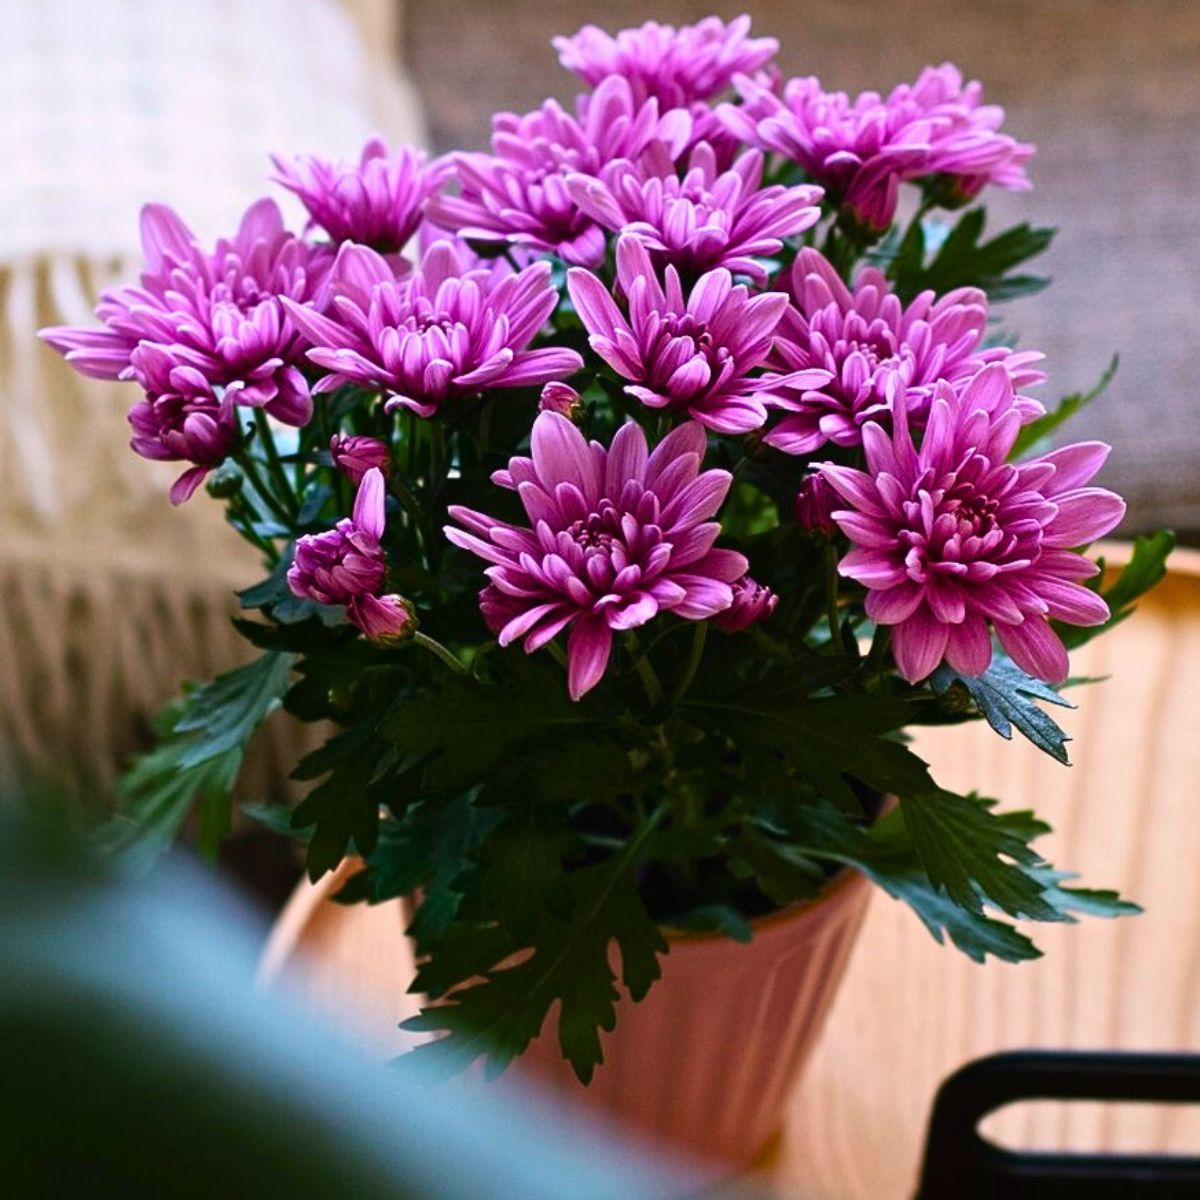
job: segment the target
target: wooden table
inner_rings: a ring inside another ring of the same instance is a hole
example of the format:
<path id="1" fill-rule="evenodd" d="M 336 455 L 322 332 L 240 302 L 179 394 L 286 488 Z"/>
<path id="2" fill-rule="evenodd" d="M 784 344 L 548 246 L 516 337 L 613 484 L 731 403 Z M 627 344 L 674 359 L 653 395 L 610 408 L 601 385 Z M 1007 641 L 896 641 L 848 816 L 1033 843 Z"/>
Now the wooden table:
<path id="1" fill-rule="evenodd" d="M 1051 862 L 1080 871 L 1087 886 L 1115 887 L 1147 909 L 1140 917 L 1031 929 L 1047 956 L 1035 963 L 977 965 L 953 949 L 938 946 L 908 909 L 877 893 L 821 1044 L 793 1096 L 784 1138 L 758 1174 L 758 1182 L 790 1200 L 905 1200 L 913 1193 L 930 1105 L 937 1085 L 961 1063 L 994 1050 L 1014 1048 L 1194 1049 L 1200 1046 L 1200 611 L 1200 553 L 1177 553 L 1171 574 L 1124 625 L 1077 653 L 1075 672 L 1112 679 L 1075 690 L 1077 711 L 1058 710 L 1076 766 L 1062 767 L 1020 739 L 1008 744 L 981 723 L 923 733 L 916 744 L 946 787 L 995 794 L 1011 809 L 1033 807 L 1057 829 L 1044 843 Z M 369 909 L 318 903 L 338 883 L 325 879 L 319 887 L 298 893 L 279 923 L 264 961 L 264 975 L 275 975 L 301 947 L 309 966 L 307 984 L 319 1005 L 351 1020 L 369 1045 L 391 1056 L 405 1047 L 395 1024 L 416 1010 L 415 998 L 404 995 L 413 965 L 398 948 L 399 903 Z M 1197 1151 L 1200 1146 L 1200 1111 L 1160 1106 L 1033 1104 L 990 1118 L 988 1132 L 1009 1145 L 1040 1149 Z"/>

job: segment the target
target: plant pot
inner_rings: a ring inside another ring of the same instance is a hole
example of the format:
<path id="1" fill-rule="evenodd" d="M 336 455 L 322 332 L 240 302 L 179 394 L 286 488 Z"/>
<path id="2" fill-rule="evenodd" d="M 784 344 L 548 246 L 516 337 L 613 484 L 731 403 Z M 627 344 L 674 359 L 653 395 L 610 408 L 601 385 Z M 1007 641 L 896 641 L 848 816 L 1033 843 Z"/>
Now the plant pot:
<path id="1" fill-rule="evenodd" d="M 786 1099 L 817 1039 L 835 995 L 872 891 L 866 878 L 847 869 L 832 879 L 820 897 L 753 921 L 754 938 L 745 945 L 720 935 L 667 934 L 671 950 L 662 960 L 662 978 L 638 1005 L 623 995 L 618 1005 L 616 1030 L 602 1035 L 605 1061 L 585 1088 L 561 1057 L 552 1028 L 542 1034 L 494 1088 L 529 1079 L 572 1104 L 563 1107 L 587 1126 L 624 1134 L 705 1163 L 716 1176 L 748 1167 L 780 1131 Z M 401 995 L 412 972 L 412 950 L 403 934 L 404 914 L 399 902 L 374 908 L 335 905 L 329 898 L 356 866 L 347 864 L 315 885 L 302 884 L 278 922 L 263 960 L 263 979 L 269 983 L 295 959 L 305 962 L 307 980 L 324 1008 L 333 1004 L 376 1026 L 373 1031 L 392 1053 L 404 1048 L 394 1024 L 417 1009 L 418 999 Z"/>
<path id="2" fill-rule="evenodd" d="M 833 879 L 819 898 L 754 921 L 754 937 L 744 945 L 724 936 L 667 933 L 671 951 L 661 960 L 662 978 L 637 1005 L 624 995 L 618 1005 L 616 1030 L 602 1036 L 605 1060 L 587 1087 L 580 1084 L 559 1051 L 554 1030 L 543 1033 L 519 1061 L 520 1070 L 583 1105 L 606 1124 L 655 1140 L 721 1167 L 739 1169 L 750 1165 L 780 1129 L 786 1099 L 817 1039 L 840 982 L 872 889 L 864 877 L 847 869 Z"/>

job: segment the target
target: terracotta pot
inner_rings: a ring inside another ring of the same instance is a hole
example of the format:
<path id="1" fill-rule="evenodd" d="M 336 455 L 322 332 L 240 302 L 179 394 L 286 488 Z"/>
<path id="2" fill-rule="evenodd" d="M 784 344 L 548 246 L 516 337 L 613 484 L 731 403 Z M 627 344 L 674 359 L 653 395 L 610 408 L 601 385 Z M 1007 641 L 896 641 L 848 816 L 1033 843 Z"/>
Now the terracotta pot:
<path id="1" fill-rule="evenodd" d="M 577 1101 L 608 1124 L 678 1147 L 689 1155 L 737 1169 L 749 1165 L 780 1130 L 784 1105 L 830 1009 L 870 895 L 870 884 L 857 872 L 845 871 L 834 879 L 820 898 L 755 921 L 753 939 L 745 945 L 719 935 L 669 934 L 670 952 L 662 961 L 662 978 L 637 1005 L 624 996 L 618 1005 L 616 1030 L 602 1036 L 605 1059 L 587 1088 L 581 1086 L 561 1056 L 553 1030 L 543 1034 L 519 1061 L 520 1069 Z"/>
<path id="2" fill-rule="evenodd" d="M 554 1032 L 545 1033 L 493 1088 L 530 1079 L 573 1103 L 563 1107 L 587 1126 L 631 1135 L 705 1163 L 716 1176 L 749 1166 L 779 1131 L 787 1097 L 815 1043 L 835 995 L 872 889 L 857 872 L 844 871 L 832 880 L 821 897 L 754 921 L 754 938 L 746 945 L 718 935 L 669 934 L 670 952 L 662 961 L 662 978 L 640 1004 L 621 998 L 615 1032 L 602 1035 L 605 1059 L 587 1089 L 580 1085 L 559 1053 Z M 306 964 L 303 976 L 319 1005 L 349 1013 L 391 1054 L 405 1047 L 395 1024 L 418 1008 L 420 999 L 405 994 L 413 957 L 403 933 L 405 915 L 399 902 L 374 908 L 335 905 L 328 898 L 356 867 L 348 863 L 314 887 L 303 883 L 278 922 L 262 963 L 267 983 L 298 959 Z"/>

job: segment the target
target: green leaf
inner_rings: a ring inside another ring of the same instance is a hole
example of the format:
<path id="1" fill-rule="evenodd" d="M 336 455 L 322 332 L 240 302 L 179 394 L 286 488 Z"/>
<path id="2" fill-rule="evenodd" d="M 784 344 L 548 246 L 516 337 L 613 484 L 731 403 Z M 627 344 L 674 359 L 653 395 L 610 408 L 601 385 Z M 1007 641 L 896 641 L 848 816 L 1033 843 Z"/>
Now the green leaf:
<path id="1" fill-rule="evenodd" d="M 1050 828 L 1027 814 L 1004 817 L 991 812 L 996 802 L 973 795 L 963 796 L 941 790 L 930 794 L 907 796 L 901 801 L 900 810 L 918 856 L 934 886 L 943 888 L 955 903 L 971 911 L 982 912 L 985 899 L 1011 916 L 1045 921 L 1062 920 L 1057 910 L 1045 899 L 1041 882 L 1026 870 L 1041 859 L 1027 843 Z"/>
<path id="2" fill-rule="evenodd" d="M 829 805 L 806 805 L 793 808 L 787 815 L 788 828 L 798 850 L 843 863 L 862 871 L 888 894 L 908 905 L 940 944 L 946 937 L 973 960 L 982 962 L 989 954 L 1004 961 L 1014 962 L 1041 957 L 1031 940 L 1006 922 L 960 906 L 930 880 L 914 848 L 900 810 L 891 811 L 868 829 Z"/>
<path id="3" fill-rule="evenodd" d="M 615 1005 L 619 995 L 609 956 L 610 943 L 620 949 L 622 981 L 634 1000 L 641 999 L 660 973 L 658 958 L 668 946 L 640 899 L 633 869 L 657 817 L 647 822 L 619 853 L 604 862 L 570 873 L 570 920 L 546 919 L 534 951 L 520 962 L 487 972 L 482 981 L 453 991 L 445 1002 L 404 1023 L 408 1029 L 444 1032 L 447 1036 L 419 1047 L 409 1056 L 415 1066 L 426 1065 L 438 1073 L 450 1073 L 485 1055 L 489 1076 L 499 1073 L 537 1037 L 553 1005 L 558 1002 L 558 1035 L 561 1048 L 582 1082 L 587 1083 L 603 1056 L 598 1033 L 615 1027 Z"/>
<path id="4" fill-rule="evenodd" d="M 1047 282 L 1036 276 L 1007 274 L 1015 267 L 1044 252 L 1056 232 L 1048 228 L 1036 229 L 1025 223 L 1007 230 L 989 241 L 982 241 L 986 213 L 981 207 L 967 210 L 942 242 L 928 263 L 924 262 L 924 245 L 935 240 L 932 234 L 938 223 L 928 221 L 918 248 L 908 240 L 891 264 L 890 271 L 897 292 L 906 303 L 922 290 L 931 289 L 940 295 L 959 287 L 972 286 L 980 288 L 996 301 L 1039 290 Z"/>
<path id="5" fill-rule="evenodd" d="M 993 730 L 1010 741 L 1014 726 L 1038 748 L 1065 765 L 1069 763 L 1065 742 L 1070 740 L 1053 719 L 1038 705 L 1038 701 L 1069 708 L 1075 707 L 1051 686 L 1026 674 L 1004 655 L 996 652 L 987 670 L 979 677 L 961 675 L 944 663 L 934 673 L 930 680 L 935 694 L 945 696 L 953 689 L 964 689 Z"/>
<path id="6" fill-rule="evenodd" d="M 853 778 L 882 793 L 903 794 L 932 791 L 935 787 L 924 762 L 902 744 L 883 735 L 902 729 L 911 720 L 912 710 L 906 703 L 886 697 L 863 695 L 811 696 L 814 686 L 824 682 L 815 676 L 807 676 L 798 665 L 789 665 L 771 678 L 723 698 L 694 693 L 682 705 L 694 721 L 721 729 L 738 746 L 750 744 L 779 753 L 823 794 L 850 811 L 860 811 L 859 800 L 847 781 Z M 818 659 L 816 664 L 837 664 L 836 660 Z"/>
<path id="7" fill-rule="evenodd" d="M 771 838 L 748 826 L 730 847 L 736 856 L 753 874 L 764 894 L 781 907 L 797 901 L 816 897 L 825 881 L 825 877 L 819 866 L 809 858 L 796 852 L 789 843 Z"/>
<path id="8" fill-rule="evenodd" d="M 124 856 L 133 867 L 144 868 L 171 846 L 189 813 L 198 806 L 202 814 L 197 837 L 202 850 L 212 857 L 231 822 L 232 795 L 247 745 L 262 722 L 280 705 L 293 662 L 292 655 L 270 652 L 191 691 L 163 711 L 155 728 L 161 741 L 153 750 L 136 758 L 116 787 L 117 811 L 97 830 L 97 840 L 107 851 Z"/>
<path id="9" fill-rule="evenodd" d="M 394 817 L 380 822 L 377 845 L 366 857 L 366 868 L 352 877 L 335 897 L 339 903 L 377 903 L 421 893 L 409 932 L 416 941 L 419 954 L 444 937 L 457 916 L 464 892 L 476 890 L 463 884 L 464 875 L 479 873 L 471 855 L 501 819 L 498 813 L 475 806 L 473 790 L 448 799 L 440 797 L 414 803 Z"/>
<path id="10" fill-rule="evenodd" d="M 1069 649 L 1075 649 L 1122 622 L 1135 611 L 1135 601 L 1159 583 L 1167 573 L 1167 560 L 1176 543 L 1175 534 L 1169 531 L 1161 530 L 1149 535 L 1138 536 L 1135 540 L 1130 562 L 1121 570 L 1115 583 L 1100 592 L 1110 608 L 1111 617 L 1100 626 L 1084 627 L 1064 626 L 1056 623 L 1055 628 Z M 1102 571 L 1095 582 L 1102 585 L 1106 574 Z"/>
<path id="11" fill-rule="evenodd" d="M 428 759 L 425 778 L 429 788 L 456 791 L 486 777 L 509 760 L 522 745 L 550 746 L 566 735 L 596 730 L 597 713 L 585 703 L 572 703 L 562 684 L 561 675 L 520 656 L 508 658 L 503 680 L 492 685 L 463 676 L 446 676 L 438 693 L 405 700 L 381 723 L 380 734 L 405 751 Z"/>
<path id="12" fill-rule="evenodd" d="M 712 933 L 722 934 L 742 943 L 751 942 L 753 932 L 748 918 L 734 905 L 713 903 L 692 908 L 681 914 L 672 916 L 670 922 L 671 928 L 689 932 Z"/>
<path id="13" fill-rule="evenodd" d="M 530 793 L 510 810 L 503 823 L 483 842 L 480 855 L 483 867 L 480 894 L 485 907 L 518 944 L 532 944 L 547 913 L 566 920 L 570 909 L 570 889 L 563 860 L 578 844 L 577 839 Z"/>
<path id="14" fill-rule="evenodd" d="M 372 718 L 361 722 L 335 737 L 300 761 L 292 776 L 300 780 L 327 775 L 305 798 L 292 815 L 292 828 L 310 831 L 306 865 L 309 877 L 313 882 L 337 866 L 353 846 L 358 853 L 368 857 L 375 848 L 378 835 L 380 806 L 396 799 L 404 765 L 393 748 L 376 737 L 378 720 Z"/>
<path id="15" fill-rule="evenodd" d="M 1041 956 L 1031 940 L 1006 921 L 985 914 L 978 904 L 963 907 L 946 889 L 932 881 L 916 849 L 905 812 L 898 807 L 868 828 L 827 804 L 791 806 L 785 817 L 796 851 L 842 862 L 861 870 L 889 894 L 909 905 L 938 942 L 947 938 L 973 960 L 982 962 L 989 955 L 1012 963 Z M 993 814 L 1016 841 L 1004 840 L 1012 850 L 1020 843 L 1018 867 L 1040 886 L 1042 899 L 1051 913 L 1046 920 L 1074 921 L 1076 913 L 1110 917 L 1135 913 L 1136 906 L 1119 900 L 1113 893 L 1061 888 L 1060 882 L 1067 877 L 1046 864 L 1027 845 L 1047 828 L 1026 813 Z M 989 896 L 985 903 L 996 906 Z M 996 868 L 988 866 L 989 877 Z"/>
<path id="16" fill-rule="evenodd" d="M 192 735 L 179 759 L 182 768 L 194 766 L 232 750 L 244 747 L 263 720 L 279 707 L 290 676 L 293 660 L 288 653 L 268 652 L 250 663 L 217 677 L 213 682 L 197 689 L 189 696 L 181 716 L 174 725 L 175 735 Z"/>
<path id="17" fill-rule="evenodd" d="M 1115 354 L 1093 388 L 1086 392 L 1070 394 L 1062 399 L 1055 408 L 1022 428 L 1010 454 L 1011 459 L 1018 459 L 1035 450 L 1061 425 L 1105 392 L 1115 375 L 1119 366 L 1119 355 Z"/>

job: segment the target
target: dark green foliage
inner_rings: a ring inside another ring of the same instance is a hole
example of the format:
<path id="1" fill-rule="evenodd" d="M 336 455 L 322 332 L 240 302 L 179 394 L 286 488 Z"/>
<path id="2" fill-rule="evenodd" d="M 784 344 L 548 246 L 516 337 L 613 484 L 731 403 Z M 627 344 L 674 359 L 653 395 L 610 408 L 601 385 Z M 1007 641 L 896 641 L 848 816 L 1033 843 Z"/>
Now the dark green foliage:
<path id="1" fill-rule="evenodd" d="M 664 928 L 715 931 L 747 940 L 757 916 L 817 897 L 840 868 L 858 869 L 914 910 L 931 932 L 975 958 L 1030 959 L 1038 952 L 1012 919 L 1058 921 L 1132 911 L 1113 894 L 1073 889 L 1030 845 L 1047 828 L 1027 813 L 999 813 L 992 801 L 942 791 L 904 735 L 911 726 L 983 718 L 1006 738 L 1015 729 L 1064 763 L 1066 737 L 1042 706 L 1068 703 L 999 653 L 981 678 L 960 677 L 946 666 L 915 687 L 896 674 L 887 635 L 867 620 L 862 589 L 836 573 L 847 539 L 803 529 L 794 518 L 796 496 L 819 457 L 861 468 L 861 449 L 830 444 L 808 458 L 780 453 L 760 438 L 708 435 L 706 466 L 729 471 L 733 484 L 720 513 L 720 545 L 745 553 L 752 576 L 779 596 L 771 618 L 737 634 L 668 613 L 616 637 L 604 679 L 578 704 L 567 697 L 563 634 L 532 656 L 499 645 L 480 613 L 479 592 L 487 581 L 478 559 L 453 547 L 443 533 L 452 504 L 526 524 L 520 496 L 493 484 L 492 473 L 527 451 L 539 393 L 531 387 L 448 400 L 432 419 L 386 409 L 376 394 L 350 388 L 314 396 L 314 421 L 286 434 L 249 412 L 237 460 L 213 483 L 231 522 L 263 555 L 265 579 L 240 593 L 239 633 L 264 653 L 256 663 L 195 692 L 163 717 L 161 746 L 136 764 L 122 787 L 122 817 L 105 832 L 110 844 L 158 851 L 194 810 L 202 843 L 211 850 L 229 823 L 231 790 L 252 730 L 279 704 L 302 721 L 332 723 L 333 734 L 293 772 L 311 788 L 288 817 L 269 804 L 248 807 L 249 814 L 304 841 L 312 880 L 354 855 L 363 861 L 336 898 L 345 904 L 408 900 L 420 962 L 414 989 L 438 1000 L 413 1026 L 447 1035 L 419 1050 L 417 1060 L 451 1070 L 482 1056 L 499 1071 L 541 1031 L 556 1036 L 581 1079 L 591 1078 L 622 991 L 640 999 L 658 976 Z M 1048 246 L 1053 231 L 1022 225 L 987 238 L 982 208 L 964 210 L 950 227 L 924 218 L 931 207 L 963 200 L 943 179 L 930 182 L 916 220 L 880 238 L 835 214 L 803 240 L 824 247 L 847 279 L 865 255 L 885 269 L 902 298 L 974 285 L 998 301 L 1034 291 L 1046 282 L 1020 268 Z M 286 578 L 298 538 L 331 528 L 352 510 L 354 488 L 330 463 L 333 431 L 386 441 L 386 588 L 411 602 L 420 631 L 403 644 L 369 642 L 341 610 L 292 596 Z M 641 405 L 590 349 L 578 315 L 565 298 L 552 316 L 553 342 L 585 353 L 574 414 L 585 434 L 607 444 L 624 420 L 639 421 L 655 443 L 683 414 Z M 1140 539 L 1132 563 L 1104 591 L 1116 624 L 1161 576 L 1171 537 Z M 1112 369 L 1092 392 L 1068 399 L 1021 434 L 1026 452 L 1103 390 Z M 795 238 L 770 268 L 786 272 L 800 244 Z M 1102 630 L 1060 630 L 1070 646 Z"/>
<path id="2" fill-rule="evenodd" d="M 101 842 L 111 850 L 130 856 L 132 862 L 149 863 L 169 847 L 191 810 L 200 806 L 199 844 L 206 853 L 214 856 L 230 822 L 233 791 L 247 746 L 260 724 L 279 706 L 294 663 L 291 655 L 270 650 L 255 660 L 188 692 L 184 699 L 165 708 L 157 724 L 159 743 L 152 751 L 137 758 L 119 784 L 116 812 L 98 832 Z"/>
<path id="3" fill-rule="evenodd" d="M 635 1000 L 641 998 L 661 973 L 657 957 L 668 949 L 665 940 L 643 905 L 632 875 L 644 839 L 654 825 L 648 820 L 621 852 L 604 862 L 575 871 L 569 876 L 570 919 L 564 920 L 547 913 L 541 918 L 536 948 L 525 960 L 489 971 L 481 982 L 451 994 L 449 999 L 405 1023 L 409 1029 L 453 1034 L 419 1047 L 412 1057 L 417 1064 L 452 1072 L 484 1054 L 491 1075 L 503 1069 L 540 1032 L 553 1004 L 558 1003 L 558 1036 L 562 1051 L 584 1083 L 603 1058 L 598 1032 L 615 1028 L 616 977 L 609 960 L 609 944 L 614 941 L 620 950 L 621 982 Z"/>
<path id="4" fill-rule="evenodd" d="M 1056 232 L 1048 228 L 1034 228 L 1024 222 L 987 241 L 982 241 L 986 212 L 980 207 L 965 212 L 937 247 L 927 254 L 931 230 L 918 221 L 912 224 L 888 265 L 888 273 L 898 294 L 907 302 L 923 290 L 931 289 L 940 295 L 959 287 L 970 286 L 981 288 L 994 303 L 1041 291 L 1050 281 L 1040 276 L 1011 274 L 1014 268 L 1045 251 Z"/>
<path id="5" fill-rule="evenodd" d="M 979 677 L 960 675 L 946 664 L 940 666 L 930 680 L 936 694 L 944 695 L 954 689 L 964 690 L 990 726 L 1004 738 L 1011 739 L 1014 727 L 1042 751 L 1064 764 L 1069 762 L 1065 743 L 1070 740 L 1037 701 L 1073 709 L 1073 704 L 1064 698 L 1051 686 L 1026 674 L 1004 655 L 996 652 L 987 670 Z"/>

